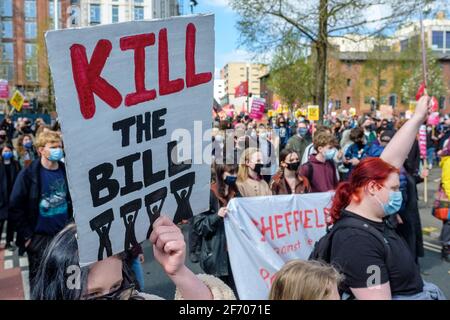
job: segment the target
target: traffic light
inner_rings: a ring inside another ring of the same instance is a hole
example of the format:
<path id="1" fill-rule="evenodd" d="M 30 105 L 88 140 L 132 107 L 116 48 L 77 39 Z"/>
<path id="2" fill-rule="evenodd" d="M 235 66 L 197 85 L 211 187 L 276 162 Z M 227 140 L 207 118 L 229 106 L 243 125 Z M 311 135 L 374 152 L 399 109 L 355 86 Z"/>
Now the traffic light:
<path id="1" fill-rule="evenodd" d="M 394 108 L 396 107 L 397 101 L 397 95 L 395 94 L 391 94 L 389 97 L 389 105 L 390 105 Z"/>
<path id="2" fill-rule="evenodd" d="M 372 97 L 370 100 L 371 108 L 372 113 L 374 111 L 376 111 L 376 102 L 375 98 Z"/>

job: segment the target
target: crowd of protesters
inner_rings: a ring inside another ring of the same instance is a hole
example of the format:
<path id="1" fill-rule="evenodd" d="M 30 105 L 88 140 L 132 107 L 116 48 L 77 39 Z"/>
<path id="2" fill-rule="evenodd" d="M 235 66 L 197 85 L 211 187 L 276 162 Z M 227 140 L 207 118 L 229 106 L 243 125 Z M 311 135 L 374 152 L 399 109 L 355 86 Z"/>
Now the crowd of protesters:
<path id="1" fill-rule="evenodd" d="M 419 126 L 426 123 L 427 101 L 425 97 L 420 100 L 415 114 L 408 121 L 398 114 L 386 119 L 371 113 L 352 117 L 344 114 L 325 115 L 323 125 L 317 125 L 296 112 L 255 120 L 244 113 L 214 119 L 212 141 L 212 175 L 209 210 L 190 219 L 189 248 L 191 262 L 199 262 L 201 267 L 209 276 L 196 276 L 184 266 L 185 249 L 182 233 L 172 221 L 162 217 L 156 221 L 150 239 L 154 245 L 154 256 L 177 287 L 178 297 L 195 299 L 234 298 L 237 294 L 229 259 L 224 224 L 228 202 L 235 197 L 267 196 L 335 191 L 332 212 L 333 225 L 344 227 L 335 229 L 328 262 L 292 262 L 279 271 L 270 294 L 270 299 L 338 299 L 342 297 L 361 299 L 443 298 L 439 288 L 422 280 L 417 260 L 424 255 L 421 224 L 418 206 L 417 184 L 422 182 L 434 165 L 440 164 L 443 169 L 442 185 L 450 199 L 450 116 L 443 116 L 438 126 L 427 125 L 427 167 L 422 164 L 417 136 Z M 75 226 L 65 167 L 62 135 L 57 124 L 52 128 L 40 118 L 33 122 L 21 117 L 15 123 L 7 116 L 0 125 L 1 160 L 0 165 L 0 233 L 6 225 L 6 248 L 14 250 L 17 245 L 19 255 L 28 254 L 31 293 L 33 299 L 158 299 L 158 297 L 144 294 L 143 253 L 141 246 L 96 263 L 82 272 L 82 287 L 74 291 L 64 287 L 64 268 L 78 264 Z M 380 266 L 381 290 L 374 291 L 367 287 L 366 265 Z M 442 230 L 442 258 L 448 260 L 450 237 L 450 222 L 445 221 Z M 358 224 L 364 224 L 369 231 L 359 230 Z M 377 240 L 383 236 L 388 246 Z M 172 250 L 168 253 L 165 248 L 169 242 Z"/>

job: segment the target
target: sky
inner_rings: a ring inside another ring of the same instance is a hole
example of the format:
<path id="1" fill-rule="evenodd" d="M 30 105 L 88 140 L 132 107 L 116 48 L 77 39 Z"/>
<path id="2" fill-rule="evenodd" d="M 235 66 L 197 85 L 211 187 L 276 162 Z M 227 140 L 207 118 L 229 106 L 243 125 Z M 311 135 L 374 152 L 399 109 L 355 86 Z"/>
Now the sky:
<path id="1" fill-rule="evenodd" d="M 236 28 L 237 15 L 228 5 L 226 0 L 197 0 L 198 4 L 194 9 L 194 14 L 205 13 L 215 13 L 215 78 L 220 78 L 220 70 L 227 62 L 236 61 L 251 61 L 251 55 L 243 48 L 238 48 L 238 43 L 239 33 Z M 184 0 L 184 14 L 190 14 L 189 0 Z"/>
<path id="2" fill-rule="evenodd" d="M 198 5 L 194 7 L 194 14 L 205 13 L 211 13 L 215 14 L 215 78 L 220 78 L 220 70 L 226 63 L 234 61 L 252 61 L 253 54 L 249 53 L 245 47 L 239 47 L 238 43 L 239 33 L 236 27 L 236 23 L 238 19 L 238 15 L 234 12 L 228 4 L 228 0 L 197 0 Z M 363 15 L 372 20 L 381 18 L 391 14 L 391 10 L 388 6 L 374 5 Z M 184 14 L 190 14 L 189 0 L 184 0 Z M 378 22 L 367 25 L 369 29 L 378 28 Z M 448 6 L 447 9 L 447 17 L 450 17 Z M 439 0 L 445 3 L 448 0 Z M 303 0 L 306 1 L 317 1 L 315 0 Z M 443 11 L 443 8 L 438 9 Z"/>

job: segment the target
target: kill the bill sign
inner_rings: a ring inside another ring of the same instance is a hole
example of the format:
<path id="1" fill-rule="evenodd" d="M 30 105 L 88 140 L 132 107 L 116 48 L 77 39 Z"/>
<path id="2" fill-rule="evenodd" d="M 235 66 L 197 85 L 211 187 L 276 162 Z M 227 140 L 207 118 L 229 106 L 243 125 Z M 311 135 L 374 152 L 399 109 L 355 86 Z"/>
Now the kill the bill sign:
<path id="1" fill-rule="evenodd" d="M 159 215 L 167 215 L 177 222 L 209 209 L 210 165 L 192 158 L 196 150 L 201 152 L 207 141 L 194 141 L 194 132 L 209 130 L 213 92 L 214 48 L 214 15 L 200 15 L 161 20 L 133 22 L 47 32 L 46 37 L 50 67 L 54 79 L 57 109 L 64 139 L 68 180 L 77 227 L 80 261 L 81 265 L 89 264 L 130 248 L 148 237 L 153 223 Z M 182 142 L 191 152 L 179 149 Z M 187 142 L 186 134 L 192 138 Z"/>

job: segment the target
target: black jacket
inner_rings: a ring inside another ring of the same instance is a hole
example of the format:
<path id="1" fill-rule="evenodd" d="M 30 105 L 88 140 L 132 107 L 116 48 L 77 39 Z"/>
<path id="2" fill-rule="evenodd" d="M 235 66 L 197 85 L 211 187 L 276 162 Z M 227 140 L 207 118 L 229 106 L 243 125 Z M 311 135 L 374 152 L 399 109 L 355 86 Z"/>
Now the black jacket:
<path id="1" fill-rule="evenodd" d="M 10 194 L 8 193 L 7 182 L 7 173 L 4 164 L 0 161 L 0 220 L 4 220 L 8 219 L 9 205 L 9 198 Z M 14 160 L 11 160 L 11 164 L 12 176 L 11 182 L 13 185 L 15 181 L 20 170 L 20 166 L 18 162 Z"/>
<path id="2" fill-rule="evenodd" d="M 219 201 L 211 190 L 210 197 L 210 210 L 193 217 L 193 225 L 194 231 L 202 237 L 201 251 L 200 256 L 200 267 L 207 273 L 219 277 L 229 275 L 229 266 L 224 223 L 223 218 L 217 214 L 220 207 Z"/>
<path id="3" fill-rule="evenodd" d="M 32 162 L 29 166 L 21 171 L 18 176 L 14 185 L 10 198 L 10 217 L 15 223 L 17 234 L 17 245 L 23 250 L 25 242 L 33 236 L 39 215 L 39 203 L 41 198 L 40 171 L 42 166 L 39 158 Z M 68 208 L 68 217 L 70 221 L 73 216 L 72 204 L 69 191 L 68 192 L 66 197 Z M 59 166 L 65 171 L 65 164 L 59 161 Z M 65 177 L 67 189 L 68 189 L 67 177 Z"/>

